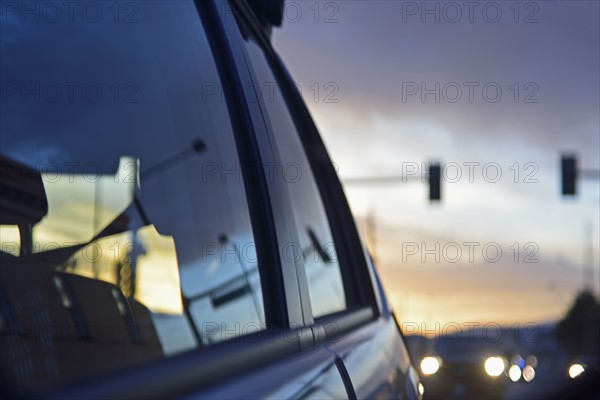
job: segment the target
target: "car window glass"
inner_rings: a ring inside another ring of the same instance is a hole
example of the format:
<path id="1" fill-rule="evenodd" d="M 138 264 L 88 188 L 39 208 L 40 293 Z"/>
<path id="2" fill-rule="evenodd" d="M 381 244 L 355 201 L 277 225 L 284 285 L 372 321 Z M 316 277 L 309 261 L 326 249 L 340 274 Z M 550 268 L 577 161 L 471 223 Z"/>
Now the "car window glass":
<path id="1" fill-rule="evenodd" d="M 264 329 L 265 320 L 258 264 L 243 179 L 224 95 L 206 98 L 207 85 L 220 86 L 218 73 L 195 4 L 191 1 L 126 3 L 114 2 L 84 2 L 89 14 L 52 14 L 52 21 L 35 14 L 38 3 L 15 2 L 16 11 L 3 16 L 0 38 L 2 88 L 0 130 L 0 329 L 3 340 L 0 363 L 24 388 L 34 389 L 186 351 Z M 73 2 L 52 2 L 64 12 Z"/>
<path id="2" fill-rule="evenodd" d="M 318 317 L 346 309 L 346 299 L 335 245 L 328 222 L 327 215 L 313 173 L 295 125 L 282 93 L 281 88 L 262 49 L 251 38 L 244 41 L 249 58 L 249 62 L 256 78 L 252 88 L 252 96 L 246 93 L 248 101 L 261 101 L 264 117 L 271 128 L 272 136 L 272 144 L 280 157 L 281 165 L 265 166 L 273 179 L 282 179 L 289 192 L 297 230 L 298 243 L 292 246 L 284 245 L 294 249 L 293 257 L 302 258 L 306 274 L 313 316 Z"/>

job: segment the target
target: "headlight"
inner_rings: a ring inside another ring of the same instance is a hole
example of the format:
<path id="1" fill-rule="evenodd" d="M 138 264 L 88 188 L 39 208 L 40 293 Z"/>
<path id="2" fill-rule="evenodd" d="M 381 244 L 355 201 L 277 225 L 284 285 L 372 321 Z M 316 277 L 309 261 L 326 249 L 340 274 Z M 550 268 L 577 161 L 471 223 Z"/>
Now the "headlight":
<path id="1" fill-rule="evenodd" d="M 575 363 L 570 366 L 568 371 L 569 377 L 573 379 L 577 377 L 582 374 L 585 370 L 585 368 L 582 364 Z"/>
<path id="2" fill-rule="evenodd" d="M 530 365 L 526 365 L 522 372 L 523 378 L 526 382 L 531 382 L 535 377 L 535 369 Z"/>
<path id="3" fill-rule="evenodd" d="M 440 361 L 438 358 L 429 356 L 422 359 L 420 366 L 421 367 L 421 371 L 426 375 L 430 375 L 434 374 L 439 370 L 440 366 Z"/>
<path id="4" fill-rule="evenodd" d="M 519 381 L 522 375 L 522 373 L 520 367 L 517 365 L 512 365 L 509 369 L 508 374 L 510 379 L 514 382 L 515 382 Z"/>
<path id="5" fill-rule="evenodd" d="M 505 368 L 505 364 L 504 360 L 500 357 L 490 357 L 486 359 L 484 366 L 486 372 L 489 376 L 496 377 L 502 374 Z"/>

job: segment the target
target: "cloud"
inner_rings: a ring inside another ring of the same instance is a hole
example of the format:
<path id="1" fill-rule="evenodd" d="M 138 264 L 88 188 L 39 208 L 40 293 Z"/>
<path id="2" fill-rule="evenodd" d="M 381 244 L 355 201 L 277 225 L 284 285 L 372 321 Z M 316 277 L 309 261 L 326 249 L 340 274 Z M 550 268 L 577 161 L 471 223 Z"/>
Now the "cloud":
<path id="1" fill-rule="evenodd" d="M 372 1 L 339 2 L 338 24 L 314 23 L 314 19 L 306 17 L 294 23 L 284 23 L 284 27 L 274 33 L 274 42 L 298 81 L 308 86 L 313 82 L 335 81 L 339 86 L 339 105 L 310 104 L 312 109 L 332 109 L 342 107 L 366 118 L 379 115 L 389 118 L 433 120 L 453 131 L 456 142 L 462 139 L 514 140 L 542 147 L 569 146 L 579 149 L 591 159 L 590 146 L 598 147 L 599 65 L 599 23 L 597 19 L 599 4 L 595 2 L 538 2 L 539 9 L 534 14 L 539 23 L 514 23 L 514 11 L 505 3 L 501 3 L 503 15 L 499 23 L 487 23 L 476 10 L 473 23 L 469 23 L 466 12 L 458 23 L 439 22 L 420 23 L 419 16 L 405 15 L 406 2 Z M 436 104 L 433 94 L 427 95 L 423 104 L 419 94 L 409 96 L 403 102 L 403 83 L 425 84 L 430 90 L 440 83 L 441 102 Z M 488 83 L 496 83 L 502 88 L 502 95 L 496 104 L 486 101 L 483 89 Z M 455 103 L 444 101 L 444 97 L 455 99 L 456 95 L 448 86 L 448 96 L 444 96 L 443 87 L 449 83 L 458 83 L 463 91 L 461 100 Z M 476 82 L 472 104 L 464 82 Z M 327 132 L 332 135 L 365 135 L 365 132 Z M 520 21 L 535 10 L 521 9 Z M 528 98 L 539 103 L 523 103 Z"/>

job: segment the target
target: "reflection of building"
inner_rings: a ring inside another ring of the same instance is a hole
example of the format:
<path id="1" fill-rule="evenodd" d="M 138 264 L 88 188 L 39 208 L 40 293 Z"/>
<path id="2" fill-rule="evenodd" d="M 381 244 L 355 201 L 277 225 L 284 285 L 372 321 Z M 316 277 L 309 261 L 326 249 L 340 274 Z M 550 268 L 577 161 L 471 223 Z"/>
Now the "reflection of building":
<path id="1" fill-rule="evenodd" d="M 7 348 L 28 347 L 33 354 L 42 355 L 49 351 L 60 355 L 50 367 L 69 376 L 78 376 L 77 364 L 92 363 L 85 373 L 118 367 L 118 359 L 125 364 L 152 359 L 197 347 L 200 343 L 209 344 L 264 329 L 257 321 L 264 321 L 258 265 L 246 266 L 238 251 L 235 262 L 221 260 L 219 255 L 200 260 L 201 253 L 190 259 L 185 269 L 181 265 L 181 246 L 176 249 L 176 238 L 160 232 L 148 219 L 134 197 L 133 183 L 120 178 L 127 162 L 136 162 L 122 157 L 116 175 L 102 176 L 98 182 L 91 182 L 80 174 L 57 173 L 63 178 L 57 179 L 5 158 L 0 158 L 0 220 L 3 232 L 9 224 L 19 232 L 11 238 L 22 245 L 20 251 L 1 253 L 0 280 L 0 305 L 3 319 L 2 336 L 8 335 Z M 180 274 L 186 269 L 196 271 L 197 276 L 190 281 L 189 299 L 182 292 Z M 60 327 L 50 345 L 42 343 L 42 334 L 50 327 Z M 32 361 L 35 370 L 45 368 L 41 356 Z"/>

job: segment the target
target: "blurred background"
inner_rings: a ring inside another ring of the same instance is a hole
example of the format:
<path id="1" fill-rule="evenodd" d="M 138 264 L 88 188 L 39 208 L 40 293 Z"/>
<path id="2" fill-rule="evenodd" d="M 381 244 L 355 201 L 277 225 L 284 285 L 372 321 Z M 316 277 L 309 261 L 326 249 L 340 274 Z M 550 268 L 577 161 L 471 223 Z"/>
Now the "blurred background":
<path id="1" fill-rule="evenodd" d="M 418 365 L 428 355 L 437 371 L 454 364 L 452 384 L 422 370 L 428 387 L 444 387 L 444 395 L 459 397 L 470 393 L 468 365 L 484 365 L 489 377 L 487 357 L 502 356 L 504 383 L 496 395 L 510 398 L 539 397 L 569 378 L 569 367 L 597 364 L 600 337 L 598 295 L 600 291 L 599 245 L 600 163 L 600 3 L 596 1 L 443 2 L 435 1 L 287 1 L 283 26 L 273 32 L 273 42 L 290 71 L 311 111 L 335 163 L 364 238 L 373 255 L 397 317 Z M 577 172 L 575 195 L 563 195 L 561 157 L 567 155 L 575 160 Z M 428 172 L 432 161 L 441 164 L 441 200 L 429 201 Z"/>

